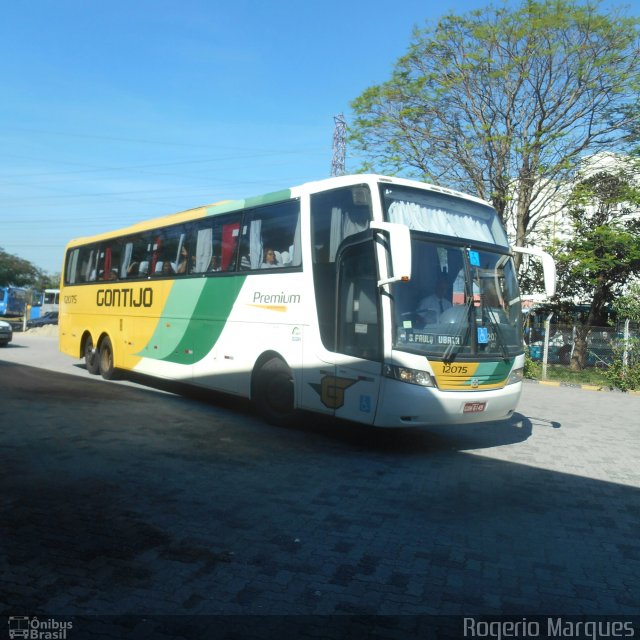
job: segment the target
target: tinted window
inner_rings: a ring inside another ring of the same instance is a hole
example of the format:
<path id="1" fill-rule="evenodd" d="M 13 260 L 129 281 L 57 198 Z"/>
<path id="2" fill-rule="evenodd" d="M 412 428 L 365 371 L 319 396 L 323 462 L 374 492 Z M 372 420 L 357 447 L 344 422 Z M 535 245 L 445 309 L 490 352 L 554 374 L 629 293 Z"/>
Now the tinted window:
<path id="1" fill-rule="evenodd" d="M 240 242 L 240 257 L 239 266 L 240 270 L 249 270 L 292 267 L 299 267 L 301 263 L 301 253 L 299 207 L 299 201 L 293 200 L 266 206 L 247 212 L 243 219 Z"/>
<path id="2" fill-rule="evenodd" d="M 193 273 L 206 273 L 227 272 L 235 270 L 240 229 L 240 213 L 234 215 L 208 218 L 197 223 L 195 230 L 195 248 Z"/>

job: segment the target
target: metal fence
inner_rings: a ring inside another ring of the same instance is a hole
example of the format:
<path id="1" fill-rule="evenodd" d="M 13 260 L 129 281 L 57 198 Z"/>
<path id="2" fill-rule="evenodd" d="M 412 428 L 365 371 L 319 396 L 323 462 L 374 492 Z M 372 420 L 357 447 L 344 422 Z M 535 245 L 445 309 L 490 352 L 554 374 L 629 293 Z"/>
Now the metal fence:
<path id="1" fill-rule="evenodd" d="M 611 364 L 615 358 L 627 358 L 631 348 L 632 340 L 640 338 L 640 329 L 627 321 L 616 327 L 591 327 L 586 338 L 587 345 L 586 366 L 605 368 Z M 529 350 L 530 357 L 536 361 L 545 362 L 545 343 L 548 337 L 546 364 L 569 364 L 574 351 L 578 325 L 558 325 L 546 322 L 543 327 L 528 327 L 525 332 L 525 337 Z"/>

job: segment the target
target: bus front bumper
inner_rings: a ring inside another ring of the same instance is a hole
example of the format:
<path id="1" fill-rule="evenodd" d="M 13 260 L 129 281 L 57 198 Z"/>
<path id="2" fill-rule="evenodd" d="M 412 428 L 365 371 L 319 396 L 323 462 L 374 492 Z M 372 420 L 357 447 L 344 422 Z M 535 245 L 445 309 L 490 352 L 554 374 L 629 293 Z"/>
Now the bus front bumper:
<path id="1" fill-rule="evenodd" d="M 470 424 L 508 419 L 513 415 L 522 392 L 522 381 L 508 385 L 501 389 L 482 391 L 442 391 L 436 388 L 419 386 L 386 378 L 383 383 L 379 405 L 374 424 L 378 426 L 391 427 L 405 427 L 439 425 Z"/>

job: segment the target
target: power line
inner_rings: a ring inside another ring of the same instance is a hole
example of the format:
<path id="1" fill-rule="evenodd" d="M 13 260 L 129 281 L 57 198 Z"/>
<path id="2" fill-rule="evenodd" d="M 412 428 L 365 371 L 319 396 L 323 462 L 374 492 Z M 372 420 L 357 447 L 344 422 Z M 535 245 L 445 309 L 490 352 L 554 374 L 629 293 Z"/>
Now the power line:
<path id="1" fill-rule="evenodd" d="M 152 163 L 133 165 L 102 167 L 95 167 L 88 169 L 81 169 L 30 173 L 8 174 L 3 175 L 0 180 L 4 181 L 8 178 L 24 178 L 95 173 L 136 170 L 150 168 L 193 165 L 198 164 L 205 164 L 219 162 L 227 162 L 231 160 L 243 160 L 249 158 L 265 158 L 275 156 L 288 156 L 320 154 L 320 150 L 277 150 L 269 151 L 265 150 L 252 152 L 248 151 L 233 155 L 209 158 L 157 163 Z"/>

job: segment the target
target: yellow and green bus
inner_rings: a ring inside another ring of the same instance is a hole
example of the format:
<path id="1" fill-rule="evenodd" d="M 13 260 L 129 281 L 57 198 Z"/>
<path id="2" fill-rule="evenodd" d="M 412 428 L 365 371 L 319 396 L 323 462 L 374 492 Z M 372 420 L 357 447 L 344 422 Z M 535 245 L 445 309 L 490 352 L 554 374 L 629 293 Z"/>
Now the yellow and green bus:
<path id="1" fill-rule="evenodd" d="M 204 206 L 104 234 L 73 240 L 66 248 L 60 295 L 60 350 L 85 361 L 88 372 L 109 379 L 128 370 L 249 398 L 268 422 L 292 423 L 302 409 L 378 426 L 398 427 L 479 422 L 509 418 L 514 411 L 521 393 L 524 359 L 520 297 L 512 251 L 536 254 L 543 260 L 548 294 L 553 291 L 555 274 L 552 259 L 538 249 L 511 249 L 495 210 L 485 201 L 447 189 L 410 180 L 373 175 L 354 175 L 327 179 L 253 198 Z"/>

